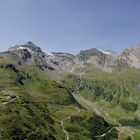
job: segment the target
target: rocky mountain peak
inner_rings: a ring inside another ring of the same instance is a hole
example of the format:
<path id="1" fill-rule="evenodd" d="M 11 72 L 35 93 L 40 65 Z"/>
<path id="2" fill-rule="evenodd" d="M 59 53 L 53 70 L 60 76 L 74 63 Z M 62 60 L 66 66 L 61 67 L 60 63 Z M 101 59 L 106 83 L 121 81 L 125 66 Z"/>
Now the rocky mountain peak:
<path id="1" fill-rule="evenodd" d="M 129 48 L 125 49 L 122 53 L 130 53 L 128 54 L 133 53 L 135 52 L 136 53 L 140 53 L 140 44 L 136 44 L 138 45 L 135 45 Z"/>
<path id="2" fill-rule="evenodd" d="M 35 47 L 36 48 L 37 47 L 33 42 L 29 41 L 25 43 L 25 45 Z"/>
<path id="3" fill-rule="evenodd" d="M 111 54 L 116 54 L 117 56 L 117 53 L 113 50 L 107 50 L 106 52 L 110 53 Z"/>
<path id="4" fill-rule="evenodd" d="M 28 64 L 34 64 L 44 70 L 44 68 L 54 69 L 58 71 L 64 70 L 67 71 L 71 70 L 73 66 L 77 64 L 77 63 L 83 66 L 85 66 L 88 64 L 90 64 L 99 69 L 109 71 L 113 70 L 116 66 L 117 68 L 119 63 L 120 66 L 120 63 L 126 64 L 131 67 L 140 68 L 140 44 L 134 46 L 124 50 L 121 54 L 117 54 L 115 51 L 111 50 L 104 51 L 94 48 L 85 50 L 81 50 L 79 54 L 76 56 L 73 55 L 68 53 L 56 52 L 48 53 L 50 52 L 42 52 L 41 48 L 37 46 L 33 43 L 30 41 L 28 41 L 28 42 L 22 45 L 12 45 L 9 49 L 10 53 L 15 54 L 22 60 Z"/>
<path id="5" fill-rule="evenodd" d="M 29 41 L 22 46 L 24 46 L 32 50 L 33 51 L 38 52 L 42 52 L 41 48 L 37 46 L 33 43 L 30 41 Z"/>
<path id="6" fill-rule="evenodd" d="M 28 42 L 22 45 L 14 45 L 10 46 L 9 50 L 7 51 L 16 51 L 25 50 L 25 49 L 29 51 L 29 52 L 42 53 L 42 52 L 41 48 L 37 46 L 33 43 L 30 41 L 28 41 Z"/>
<path id="7" fill-rule="evenodd" d="M 83 60 L 81 61 L 89 59 L 91 56 L 100 56 L 105 54 L 103 53 L 97 49 L 95 48 L 91 48 L 93 49 L 81 50 L 80 53 L 76 56 L 80 59 L 78 60 Z"/>
<path id="8" fill-rule="evenodd" d="M 140 44 L 136 44 L 138 45 L 135 45 L 127 49 L 126 49 L 122 52 L 120 56 L 129 64 L 129 66 L 137 68 L 140 68 Z"/>

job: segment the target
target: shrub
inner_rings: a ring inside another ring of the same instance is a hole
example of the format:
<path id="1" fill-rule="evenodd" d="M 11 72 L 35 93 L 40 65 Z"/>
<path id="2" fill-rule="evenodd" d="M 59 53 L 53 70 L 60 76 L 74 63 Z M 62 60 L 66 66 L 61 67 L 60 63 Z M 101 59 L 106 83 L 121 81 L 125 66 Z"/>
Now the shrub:
<path id="1" fill-rule="evenodd" d="M 138 105 L 132 102 L 123 102 L 122 104 L 121 102 L 121 107 L 126 110 L 128 111 L 132 111 L 133 112 L 137 111 Z"/>

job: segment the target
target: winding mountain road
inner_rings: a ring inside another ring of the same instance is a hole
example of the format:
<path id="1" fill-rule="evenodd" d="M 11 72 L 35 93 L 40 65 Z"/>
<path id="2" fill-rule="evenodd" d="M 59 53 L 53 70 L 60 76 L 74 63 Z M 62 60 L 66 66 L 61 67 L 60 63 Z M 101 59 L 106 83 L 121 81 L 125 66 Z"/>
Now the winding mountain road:
<path id="1" fill-rule="evenodd" d="M 68 120 L 70 120 L 72 114 L 69 115 L 69 116 L 62 120 L 60 122 L 62 129 L 62 130 L 64 133 L 66 137 L 66 140 L 69 140 L 70 139 L 69 135 L 64 126 L 64 122 Z M 78 112 L 81 112 L 81 110 L 77 107 L 75 107 Z"/>
<path id="2" fill-rule="evenodd" d="M 120 135 L 125 129 L 127 132 L 129 137 L 130 136 L 131 137 L 133 135 L 134 131 L 133 132 L 130 126 L 121 126 L 121 124 L 117 122 L 113 117 L 112 119 L 115 123 L 119 124 L 119 127 L 113 127 L 107 132 L 97 136 L 94 137 L 99 138 L 100 138 L 104 137 L 108 134 L 114 129 L 116 129 L 118 131 L 119 131 L 118 137 L 119 135 L 120 137 Z M 89 101 L 82 97 L 80 92 L 79 91 L 80 87 L 82 83 L 82 75 L 86 74 L 84 73 L 86 72 L 83 72 L 79 74 L 80 80 L 80 85 L 77 92 L 78 92 L 79 96 L 80 96 L 80 100 L 81 100 L 86 104 L 89 106 L 91 106 L 93 110 L 97 115 L 102 116 L 102 110 L 99 110 L 96 104 L 98 102 L 93 103 Z M 103 111 L 106 115 L 107 117 L 111 117 L 104 109 Z M 73 95 L 74 97 L 74 94 Z"/>
<path id="3" fill-rule="evenodd" d="M 117 128 L 113 127 L 107 132 L 102 134 L 103 135 L 93 136 L 96 138 L 100 138 L 104 137 L 108 134 L 115 128 L 115 129 Z"/>
<path id="4" fill-rule="evenodd" d="M 69 135 L 64 126 L 64 121 L 68 120 L 72 117 L 71 116 L 70 114 L 68 117 L 60 121 L 62 129 L 62 130 L 66 136 L 66 140 L 69 140 Z"/>

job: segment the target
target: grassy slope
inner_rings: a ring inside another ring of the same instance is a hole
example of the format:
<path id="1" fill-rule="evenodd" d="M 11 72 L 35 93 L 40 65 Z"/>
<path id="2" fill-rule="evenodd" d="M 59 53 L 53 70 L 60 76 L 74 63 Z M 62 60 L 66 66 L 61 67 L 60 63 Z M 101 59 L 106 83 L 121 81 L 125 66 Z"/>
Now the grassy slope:
<path id="1" fill-rule="evenodd" d="M 5 68 L 3 67 L 0 68 L 0 127 L 0 137 L 4 140 L 25 140 L 23 139 L 32 140 L 65 140 L 65 135 L 60 124 L 60 120 L 66 119 L 71 114 L 71 119 L 65 121 L 64 126 L 68 133 L 71 140 L 89 140 L 93 139 L 95 135 L 99 135 L 107 131 L 113 126 L 108 124 L 101 118 L 97 116 L 93 113 L 88 111 L 83 108 L 77 103 L 69 92 L 59 84 L 52 80 L 45 74 L 41 72 L 34 68 L 24 68 L 21 66 L 19 66 L 14 63 L 16 70 L 10 67 Z M 104 138 L 108 140 L 113 137 L 117 137 L 116 132 L 112 132 L 114 133 Z M 11 102 L 11 98 L 7 95 L 10 94 L 15 96 L 19 98 L 17 98 Z M 0 62 L 0 66 L 4 64 L 10 63 L 2 61 L 4 62 Z M 80 113 L 77 109 L 77 106 L 80 110 Z M 97 122 L 96 124 L 93 122 Z"/>
<path id="2" fill-rule="evenodd" d="M 73 90 L 75 88 L 80 91 L 81 95 L 87 100 L 97 104 L 92 104 L 101 112 L 101 116 L 102 116 L 109 122 L 116 124 L 120 123 L 123 126 L 130 126 L 135 127 L 140 125 L 139 117 L 140 117 L 139 111 L 140 109 L 140 96 L 139 91 L 140 87 L 140 70 L 137 70 L 132 68 L 128 68 L 121 72 L 115 71 L 112 73 L 107 73 L 93 67 L 89 65 L 88 67 L 83 67 L 76 69 L 74 74 L 72 74 L 65 78 L 63 82 L 65 85 Z M 81 73 L 83 73 L 81 80 L 81 85 L 80 82 L 80 76 L 77 75 Z"/>

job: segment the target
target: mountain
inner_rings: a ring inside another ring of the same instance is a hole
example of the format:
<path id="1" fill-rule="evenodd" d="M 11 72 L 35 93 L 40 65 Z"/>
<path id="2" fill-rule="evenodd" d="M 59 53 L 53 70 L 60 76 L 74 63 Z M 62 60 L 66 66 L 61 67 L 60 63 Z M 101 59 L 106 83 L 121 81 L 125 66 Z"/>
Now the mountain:
<path id="1" fill-rule="evenodd" d="M 111 50 L 105 52 L 94 48 L 80 51 L 79 55 L 73 55 L 68 53 L 56 52 L 43 52 L 40 48 L 30 41 L 22 45 L 14 45 L 10 47 L 8 51 L 2 52 L 0 54 L 0 109 L 0 139 L 5 140 L 75 140 L 107 140 L 120 139 L 118 140 L 136 139 L 136 140 L 140 138 L 140 103 L 139 101 L 140 97 L 139 93 L 140 87 L 140 60 L 139 62 L 140 49 L 139 45 L 129 48 L 118 54 Z"/>
<path id="2" fill-rule="evenodd" d="M 47 52 L 43 52 L 40 47 L 36 46 L 36 45 L 29 41 L 23 45 L 15 45 L 10 47 L 8 51 L 9 54 L 10 52 L 10 55 L 15 55 L 15 57 L 18 56 L 22 64 L 23 63 L 29 65 L 34 65 L 38 67 L 43 70 L 48 70 L 46 69 L 53 70 L 59 72 L 69 72 L 72 68 L 74 65 L 78 65 L 79 64 L 83 66 L 88 65 L 86 64 L 91 64 L 95 67 L 107 72 L 111 72 L 119 68 L 131 67 L 140 68 L 140 56 L 139 58 L 140 50 L 140 45 L 137 45 L 133 47 L 124 50 L 122 53 L 118 54 L 115 52 L 111 50 L 106 51 L 102 51 L 95 48 L 90 49 L 86 50 L 81 50 L 79 54 L 75 56 L 71 54 L 59 52 L 51 52 L 53 53 Z"/>
<path id="3" fill-rule="evenodd" d="M 125 60 L 126 60 L 129 65 L 129 66 L 134 67 L 139 69 L 140 67 L 140 44 L 137 45 L 132 47 L 124 50 L 121 55 L 121 57 Z"/>
<path id="4" fill-rule="evenodd" d="M 107 52 L 101 51 L 94 48 L 93 49 L 85 50 L 86 51 L 81 51 L 77 56 L 77 57 L 79 60 L 80 61 L 85 63 L 83 64 L 91 64 L 100 69 L 107 71 L 111 71 L 113 69 L 111 68 L 117 65 L 115 64 L 118 60 L 119 59 L 117 54 L 113 52 L 109 52 L 109 51 Z"/>

